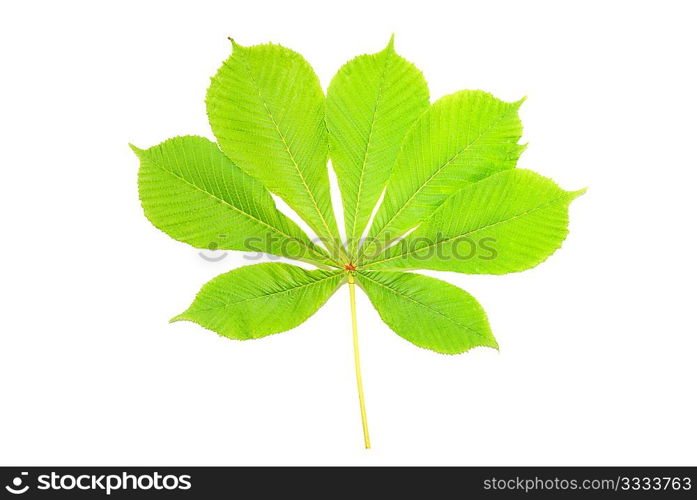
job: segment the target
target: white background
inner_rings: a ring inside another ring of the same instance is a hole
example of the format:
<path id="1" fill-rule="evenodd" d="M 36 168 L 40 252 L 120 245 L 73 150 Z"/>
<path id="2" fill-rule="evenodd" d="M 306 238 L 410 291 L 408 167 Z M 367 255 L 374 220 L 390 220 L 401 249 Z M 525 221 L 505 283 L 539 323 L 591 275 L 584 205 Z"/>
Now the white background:
<path id="1" fill-rule="evenodd" d="M 697 377 L 695 192 L 697 95 L 695 13 L 688 2 L 398 2 L 356 1 L 294 2 L 29 2 L 4 4 L 0 16 L 1 76 L 0 285 L 0 464 L 16 464 L 417 464 L 695 464 L 697 452 L 695 384 Z M 391 332 L 359 291 L 359 326 L 373 451 L 363 451 L 352 359 L 347 288 L 342 288 L 314 317 L 293 331 L 250 342 L 233 342 L 188 323 L 167 324 L 167 319 L 186 308 L 201 284 L 220 273 L 248 263 L 239 253 L 209 264 L 196 251 L 155 230 L 142 215 L 136 188 L 137 161 L 127 142 L 146 148 L 178 133 L 211 136 L 203 100 L 210 76 L 230 53 L 229 35 L 245 46 L 274 40 L 302 53 L 313 65 L 325 87 L 341 64 L 357 54 L 381 50 L 394 31 L 397 51 L 423 69 L 434 99 L 462 88 L 484 89 L 507 101 L 529 96 L 521 111 L 528 148 L 518 164 L 553 178 L 567 189 L 590 188 L 571 208 L 570 234 L 562 249 L 537 269 L 505 277 L 435 274 L 470 291 L 487 309 L 501 352 L 480 348 L 459 356 L 444 356 L 416 348 Z"/>

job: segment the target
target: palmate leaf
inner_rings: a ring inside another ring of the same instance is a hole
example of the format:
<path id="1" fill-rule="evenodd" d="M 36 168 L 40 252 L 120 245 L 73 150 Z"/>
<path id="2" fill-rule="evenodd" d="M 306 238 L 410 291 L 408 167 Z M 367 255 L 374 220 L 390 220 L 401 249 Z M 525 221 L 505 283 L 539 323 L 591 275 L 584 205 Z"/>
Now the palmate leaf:
<path id="1" fill-rule="evenodd" d="M 376 54 L 358 56 L 345 64 L 331 81 L 327 94 L 327 123 L 332 164 L 336 172 L 343 203 L 348 253 L 353 256 L 359 239 L 382 192 L 395 160 L 404 135 L 418 117 L 429 105 L 428 87 L 422 74 L 417 68 L 396 53 L 392 38 L 386 49 Z"/>
<path id="2" fill-rule="evenodd" d="M 225 154 L 247 173 L 256 178 L 271 191 L 285 200 L 331 248 L 336 258 L 341 251 L 340 239 L 331 202 L 327 168 L 328 142 L 325 121 L 325 104 L 324 95 L 318 79 L 311 67 L 300 54 L 280 46 L 273 44 L 244 47 L 233 42 L 233 52 L 212 79 L 206 98 L 207 110 L 212 130 Z"/>
<path id="3" fill-rule="evenodd" d="M 392 41 L 379 53 L 359 56 L 346 63 L 332 80 L 325 97 L 313 69 L 298 52 L 273 44 L 243 47 L 233 42 L 233 52 L 212 79 L 205 101 L 210 123 L 218 144 L 198 136 L 177 137 L 146 150 L 133 148 L 140 159 L 139 194 L 146 217 L 157 227 L 174 238 L 197 247 L 263 252 L 309 262 L 322 269 L 308 270 L 288 264 L 268 263 L 248 266 L 222 274 L 204 285 L 189 308 L 171 321 L 188 320 L 229 338 L 242 340 L 262 337 L 295 328 L 317 311 L 344 282 L 349 284 L 355 365 L 365 445 L 370 446 L 359 360 L 355 284 L 363 289 L 385 323 L 401 337 L 420 347 L 444 354 L 462 353 L 477 346 L 498 348 L 482 306 L 464 290 L 434 278 L 403 272 L 415 268 L 476 274 L 503 274 L 535 267 L 560 247 L 567 234 L 569 204 L 583 191 L 566 192 L 549 179 L 514 167 L 525 146 L 518 144 L 523 130 L 517 113 L 522 101 L 506 103 L 483 91 L 459 91 L 429 105 L 427 84 L 418 69 L 395 52 Z M 342 196 L 347 244 L 341 244 L 330 197 L 327 157 L 331 156 Z M 276 208 L 271 192 L 281 197 L 323 240 L 328 250 L 314 244 L 298 225 Z M 358 243 L 373 212 L 375 216 L 364 244 Z"/>
<path id="4" fill-rule="evenodd" d="M 498 347 L 490 329 L 485 312 L 476 300 L 462 289 L 431 277 L 408 273 L 363 271 L 358 273 L 359 284 L 365 291 L 386 324 L 402 337 L 418 346 L 447 354 L 461 353 L 476 346 Z"/>
<path id="5" fill-rule="evenodd" d="M 569 192 L 562 190 L 552 181 L 531 171 L 514 169 L 501 172 L 464 188 L 444 202 L 436 212 L 407 237 L 388 249 L 376 260 L 365 265 L 365 269 L 428 269 L 460 272 L 474 274 L 502 274 L 521 271 L 536 266 L 558 249 L 568 233 L 568 205 L 584 191 Z"/>
<path id="6" fill-rule="evenodd" d="M 313 260 L 325 264 L 331 264 L 331 260 L 322 249 L 313 244 L 301 229 L 290 219 L 277 210 L 271 197 L 262 185 L 239 169 L 209 139 L 193 136 L 187 136 L 170 139 L 145 151 L 132 146 L 141 162 L 138 181 L 140 198 L 145 214 L 154 225 L 175 239 L 185 242 L 197 248 L 214 248 L 231 250 L 258 251 L 303 260 Z"/>
<path id="7" fill-rule="evenodd" d="M 241 340 L 258 338 L 291 329 L 301 324 L 321 307 L 345 278 L 345 274 L 339 270 L 329 271 L 318 270 L 310 271 L 292 265 L 280 263 L 263 263 L 240 268 L 218 276 L 203 286 L 190 307 L 183 313 L 175 317 L 171 321 L 186 320 L 195 322 L 226 337 Z"/>
<path id="8" fill-rule="evenodd" d="M 439 99 L 418 119 L 405 138 L 388 182 L 384 199 L 376 215 L 363 251 L 363 255 L 372 255 L 384 249 L 387 241 L 391 241 L 405 233 L 427 217 L 451 195 L 471 183 L 503 170 L 513 168 L 524 148 L 518 141 L 522 133 L 522 127 L 517 112 L 522 102 L 506 103 L 482 91 L 461 91 Z"/>

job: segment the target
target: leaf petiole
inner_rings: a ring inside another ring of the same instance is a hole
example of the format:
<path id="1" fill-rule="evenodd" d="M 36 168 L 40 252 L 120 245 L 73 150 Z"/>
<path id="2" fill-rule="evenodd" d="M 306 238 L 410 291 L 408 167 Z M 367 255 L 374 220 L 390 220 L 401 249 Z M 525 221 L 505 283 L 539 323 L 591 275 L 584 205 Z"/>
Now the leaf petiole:
<path id="1" fill-rule="evenodd" d="M 353 344 L 354 352 L 354 359 L 357 385 L 363 432 L 365 448 L 371 449 L 368 427 L 363 388 L 360 364 L 359 347 L 358 341 L 357 322 L 355 295 L 355 284 L 353 272 L 348 271 L 348 280 L 352 321 Z"/>

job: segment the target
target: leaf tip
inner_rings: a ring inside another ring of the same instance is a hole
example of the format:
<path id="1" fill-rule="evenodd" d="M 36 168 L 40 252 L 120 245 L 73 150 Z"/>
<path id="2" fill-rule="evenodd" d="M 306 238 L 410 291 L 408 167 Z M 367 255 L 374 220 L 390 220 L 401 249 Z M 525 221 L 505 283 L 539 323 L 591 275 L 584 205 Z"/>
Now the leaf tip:
<path id="1" fill-rule="evenodd" d="M 485 340 L 480 344 L 483 348 L 484 347 L 490 348 L 495 350 L 500 353 L 500 347 L 496 339 L 490 329 L 488 329 L 488 334 Z"/>
<path id="2" fill-rule="evenodd" d="M 169 319 L 168 323 L 172 323 L 180 321 L 185 321 L 189 319 L 184 315 L 186 315 L 186 311 L 173 317 Z"/>
<path id="3" fill-rule="evenodd" d="M 584 188 L 574 191 L 570 192 L 570 195 L 572 200 L 584 194 L 585 194 L 588 189 L 588 187 L 584 187 Z"/>
<path id="4" fill-rule="evenodd" d="M 387 46 L 385 50 L 391 52 L 395 51 L 394 50 L 394 41 L 395 35 L 396 34 L 392 33 L 388 42 Z"/>
<path id="5" fill-rule="evenodd" d="M 233 37 L 228 36 L 227 38 L 231 43 L 233 50 L 239 50 L 243 48 L 239 43 L 237 43 Z"/>
<path id="6" fill-rule="evenodd" d="M 132 143 L 128 143 L 128 145 L 135 154 L 140 157 L 141 155 L 145 150 L 139 148 L 133 144 Z"/>
<path id="7" fill-rule="evenodd" d="M 528 96 L 524 96 L 520 99 L 519 100 L 514 102 L 513 104 L 517 110 L 518 109 L 519 109 L 526 100 L 527 100 Z"/>

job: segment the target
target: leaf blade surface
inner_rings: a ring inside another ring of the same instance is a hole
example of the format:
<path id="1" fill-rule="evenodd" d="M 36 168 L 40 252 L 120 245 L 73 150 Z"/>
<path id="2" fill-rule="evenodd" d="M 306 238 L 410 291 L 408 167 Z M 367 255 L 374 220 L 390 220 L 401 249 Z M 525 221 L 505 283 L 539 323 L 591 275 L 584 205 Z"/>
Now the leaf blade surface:
<path id="1" fill-rule="evenodd" d="M 522 133 L 522 126 L 517 112 L 522 102 L 506 103 L 485 92 L 464 90 L 444 97 L 435 102 L 417 121 L 407 134 L 401 147 L 396 163 L 388 181 L 386 193 L 369 233 L 364 253 L 373 254 L 386 248 L 386 241 L 393 241 L 433 213 L 449 196 L 467 185 L 500 171 L 513 168 L 525 147 L 517 143 Z"/>
<path id="2" fill-rule="evenodd" d="M 324 251 L 312 243 L 307 236 L 293 221 L 276 209 L 273 199 L 260 183 L 240 170 L 208 139 L 195 136 L 184 136 L 171 139 L 145 150 L 133 147 L 141 163 L 138 176 L 139 196 L 146 216 L 156 227 L 175 239 L 199 248 L 213 248 L 225 250 L 260 251 L 296 259 L 311 260 L 327 264 L 332 263 Z"/>
<path id="3" fill-rule="evenodd" d="M 331 202 L 327 168 L 328 142 L 325 121 L 325 98 L 318 79 L 312 68 L 300 54 L 278 45 L 271 44 L 243 47 L 233 42 L 233 51 L 212 79 L 205 99 L 211 127 L 223 152 L 248 174 L 256 178 L 268 189 L 279 196 L 308 223 L 311 228 L 325 241 L 336 257 L 340 251 L 340 239 Z"/>
<path id="4" fill-rule="evenodd" d="M 394 272 L 375 272 L 366 271 L 358 273 L 359 282 L 383 320 L 395 333 L 418 346 L 445 354 L 455 354 L 464 352 L 476 346 L 498 347 L 490 328 L 485 312 L 476 300 L 464 290 L 437 279 L 417 274 Z"/>
<path id="5" fill-rule="evenodd" d="M 342 271 L 307 270 L 293 265 L 281 263 L 263 263 L 239 268 L 218 276 L 204 285 L 189 308 L 171 321 L 192 321 L 223 336 L 239 340 L 259 338 L 291 329 L 301 324 L 319 309 L 334 292 L 344 278 Z"/>
<path id="6" fill-rule="evenodd" d="M 560 247 L 568 232 L 568 209 L 571 202 L 585 190 L 570 192 L 561 189 L 551 180 L 528 170 L 514 169 L 498 173 L 468 186 L 448 199 L 433 215 L 405 238 L 389 249 L 377 260 L 366 265 L 370 269 L 425 269 L 451 271 L 473 274 L 503 274 L 522 271 L 540 264 Z"/>
<path id="7" fill-rule="evenodd" d="M 330 83 L 327 93 L 327 126 L 329 134 L 330 154 L 341 192 L 349 254 L 353 256 L 357 243 L 384 188 L 406 132 L 429 105 L 428 87 L 422 74 L 415 66 L 397 54 L 391 40 L 387 47 L 379 53 L 359 56 L 343 65 Z"/>

